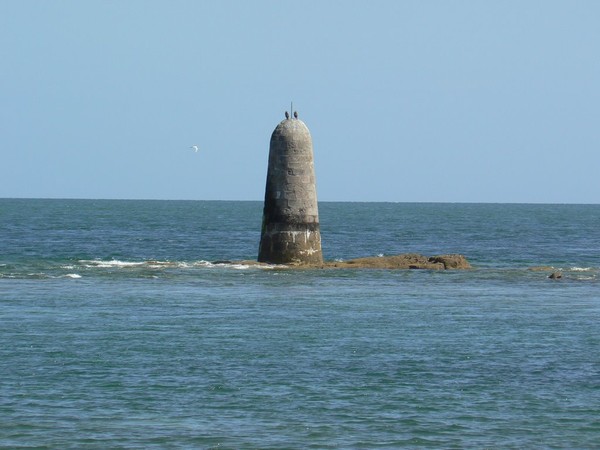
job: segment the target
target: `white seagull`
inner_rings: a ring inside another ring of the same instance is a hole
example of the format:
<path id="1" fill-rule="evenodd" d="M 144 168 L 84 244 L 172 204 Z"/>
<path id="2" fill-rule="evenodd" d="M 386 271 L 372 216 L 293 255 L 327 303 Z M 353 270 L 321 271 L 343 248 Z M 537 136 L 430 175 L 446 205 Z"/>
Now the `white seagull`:
<path id="1" fill-rule="evenodd" d="M 194 145 L 189 148 L 193 148 L 196 153 L 197 151 L 198 153 L 199 149 L 198 145 Z"/>

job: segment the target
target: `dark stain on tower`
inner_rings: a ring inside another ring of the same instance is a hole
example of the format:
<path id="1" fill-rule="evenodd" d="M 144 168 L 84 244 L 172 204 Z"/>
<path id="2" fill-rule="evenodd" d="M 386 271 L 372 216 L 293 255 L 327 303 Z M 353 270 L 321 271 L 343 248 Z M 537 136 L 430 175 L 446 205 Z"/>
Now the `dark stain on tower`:
<path id="1" fill-rule="evenodd" d="M 322 253 L 314 165 L 312 139 L 308 129 L 295 113 L 292 119 L 286 111 L 286 119 L 279 123 L 271 135 L 261 237 L 258 257 L 258 261 L 279 264 L 317 264 L 323 262 Z"/>

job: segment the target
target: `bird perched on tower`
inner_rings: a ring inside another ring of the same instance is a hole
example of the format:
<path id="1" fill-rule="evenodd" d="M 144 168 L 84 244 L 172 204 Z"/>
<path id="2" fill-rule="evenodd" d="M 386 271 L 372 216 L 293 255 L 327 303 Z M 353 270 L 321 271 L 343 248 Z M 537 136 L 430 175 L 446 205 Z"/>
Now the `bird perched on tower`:
<path id="1" fill-rule="evenodd" d="M 290 117 L 288 112 L 286 110 L 285 112 L 285 118 L 288 119 L 290 118 L 288 117 Z"/>
<path id="2" fill-rule="evenodd" d="M 298 119 L 298 115 L 297 111 L 294 111 L 293 115 L 295 119 Z"/>

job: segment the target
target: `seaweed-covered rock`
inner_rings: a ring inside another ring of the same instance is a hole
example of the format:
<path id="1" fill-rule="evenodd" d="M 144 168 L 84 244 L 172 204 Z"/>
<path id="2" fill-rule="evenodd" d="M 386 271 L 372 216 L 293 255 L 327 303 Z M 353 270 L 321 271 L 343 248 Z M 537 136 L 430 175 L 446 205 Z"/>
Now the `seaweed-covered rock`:
<path id="1" fill-rule="evenodd" d="M 242 261 L 238 263 L 250 265 L 264 265 L 284 269 L 312 269 L 316 268 L 327 269 L 339 268 L 342 269 L 377 269 L 394 270 L 411 269 L 434 270 L 458 270 L 471 269 L 471 266 L 465 257 L 461 255 L 442 255 L 429 257 L 414 253 L 397 255 L 365 257 L 342 261 L 328 261 L 321 263 L 300 263 L 278 264 L 273 265 L 254 261 Z"/>
<path id="2" fill-rule="evenodd" d="M 326 262 L 323 267 L 348 268 L 366 268 L 389 269 L 417 269 L 434 270 L 457 269 L 470 269 L 471 267 L 465 257 L 461 255 L 443 255 L 432 257 L 428 257 L 418 254 L 402 254 L 398 255 L 386 256 L 367 257 L 338 262 Z"/>
<path id="3" fill-rule="evenodd" d="M 457 254 L 451 254 L 447 255 L 441 255 L 428 258 L 430 262 L 437 263 L 442 263 L 445 269 L 471 269 L 471 265 L 463 255 Z"/>

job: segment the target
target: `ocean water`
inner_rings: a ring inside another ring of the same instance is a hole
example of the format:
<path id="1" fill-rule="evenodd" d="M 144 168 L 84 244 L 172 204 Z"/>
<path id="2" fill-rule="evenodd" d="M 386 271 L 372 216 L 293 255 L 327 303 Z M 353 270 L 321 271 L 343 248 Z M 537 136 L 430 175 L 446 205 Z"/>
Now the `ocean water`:
<path id="1" fill-rule="evenodd" d="M 0 200 L 0 448 L 298 448 L 598 448 L 600 437 L 600 205 L 548 205 L 320 203 L 323 253 L 328 260 L 410 252 L 427 254 L 463 253 L 475 267 L 471 271 L 285 270 L 214 261 L 255 259 L 258 248 L 262 207 L 260 202 L 45 200 Z M 546 277 L 554 270 L 563 270 L 563 279 L 551 280 Z"/>

